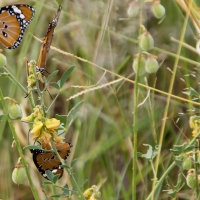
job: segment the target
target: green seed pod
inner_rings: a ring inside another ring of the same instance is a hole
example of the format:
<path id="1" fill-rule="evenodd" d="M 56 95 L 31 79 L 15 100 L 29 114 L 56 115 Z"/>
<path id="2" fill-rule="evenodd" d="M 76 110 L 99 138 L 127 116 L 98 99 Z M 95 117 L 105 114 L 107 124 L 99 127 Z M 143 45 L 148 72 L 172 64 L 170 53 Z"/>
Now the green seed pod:
<path id="1" fill-rule="evenodd" d="M 128 17 L 131 17 L 129 18 L 133 17 L 133 18 L 137 16 L 139 12 L 139 7 L 137 3 L 135 2 L 134 2 L 130 4 L 128 9 L 127 12 Z"/>
<path id="2" fill-rule="evenodd" d="M 19 105 L 14 103 L 11 103 L 8 109 L 9 117 L 14 120 L 19 119 L 23 118 L 22 117 L 22 111 Z"/>
<path id="3" fill-rule="evenodd" d="M 163 6 L 159 3 L 154 3 L 152 6 L 152 11 L 155 17 L 159 19 L 163 17 L 165 14 L 165 7 Z"/>
<path id="4" fill-rule="evenodd" d="M 6 66 L 7 62 L 7 61 L 6 57 L 2 54 L 0 52 L 0 68 L 4 66 Z"/>
<path id="5" fill-rule="evenodd" d="M 27 176 L 24 168 L 21 164 L 20 166 L 18 166 L 13 170 L 12 174 L 12 178 L 13 182 L 17 184 L 21 184 L 25 183 L 25 182 L 27 178 Z"/>
<path id="6" fill-rule="evenodd" d="M 186 157 L 183 162 L 182 164 L 183 170 L 187 170 L 191 169 L 192 165 L 192 159 L 190 157 Z"/>
<path id="7" fill-rule="evenodd" d="M 156 59 L 150 56 L 151 57 L 148 57 L 146 64 L 146 68 L 145 66 L 146 72 L 150 74 L 151 73 L 156 73 L 158 71 L 159 67 L 159 65 Z"/>
<path id="8" fill-rule="evenodd" d="M 137 55 L 134 59 L 132 66 L 135 73 L 137 73 L 139 70 L 139 76 L 142 76 L 145 72 L 146 60 L 143 55 L 142 57 L 141 55 L 140 62 L 139 61 L 138 57 Z"/>
<path id="9" fill-rule="evenodd" d="M 145 51 L 148 51 L 154 47 L 154 40 L 153 38 L 148 31 L 145 30 L 140 37 L 139 42 L 141 49 Z"/>
<path id="10" fill-rule="evenodd" d="M 195 188 L 196 186 L 196 180 L 195 173 L 195 169 L 190 169 L 188 172 L 186 179 L 187 185 L 191 188 Z"/>

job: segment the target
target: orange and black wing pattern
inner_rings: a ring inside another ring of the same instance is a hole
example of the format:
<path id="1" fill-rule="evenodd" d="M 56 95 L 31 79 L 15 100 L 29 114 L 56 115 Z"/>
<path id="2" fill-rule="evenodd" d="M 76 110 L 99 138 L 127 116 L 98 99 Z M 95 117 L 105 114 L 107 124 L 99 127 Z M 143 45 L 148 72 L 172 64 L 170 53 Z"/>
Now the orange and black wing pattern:
<path id="1" fill-rule="evenodd" d="M 15 49 L 19 46 L 22 39 L 25 31 L 27 27 L 33 19 L 35 13 L 34 8 L 29 5 L 23 4 L 20 4 L 16 5 L 11 5 L 0 8 L 0 44 L 5 47 L 9 49 Z"/>
<path id="2" fill-rule="evenodd" d="M 43 41 L 42 46 L 40 50 L 39 58 L 38 61 L 36 69 L 36 71 L 42 73 L 40 74 L 44 74 L 45 70 L 46 63 L 47 59 L 48 52 L 49 52 L 53 37 L 54 31 L 57 25 L 57 24 L 60 14 L 62 8 L 60 5 L 56 13 L 52 22 L 50 22 L 48 28 L 47 33 Z"/>
<path id="3" fill-rule="evenodd" d="M 33 155 L 33 160 L 38 170 L 44 178 L 48 179 L 48 178 L 45 172 L 46 170 L 50 170 L 54 175 L 60 175 L 59 178 L 61 178 L 63 174 L 63 168 L 61 167 L 61 163 L 62 164 L 57 156 L 54 152 L 47 151 L 47 150 L 51 150 L 51 146 L 50 148 L 49 144 L 46 148 L 46 150 L 36 149 L 30 149 L 30 150 Z M 62 159 L 66 160 L 69 155 L 70 151 L 70 149 L 72 146 L 72 144 L 67 142 L 63 143 L 60 143 L 55 145 L 57 150 L 59 154 Z"/>

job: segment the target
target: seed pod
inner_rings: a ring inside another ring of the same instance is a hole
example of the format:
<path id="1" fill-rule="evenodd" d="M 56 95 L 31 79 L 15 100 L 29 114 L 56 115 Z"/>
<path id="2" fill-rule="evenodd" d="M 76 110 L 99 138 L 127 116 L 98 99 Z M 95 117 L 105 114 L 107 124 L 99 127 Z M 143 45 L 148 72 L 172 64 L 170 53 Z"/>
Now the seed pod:
<path id="1" fill-rule="evenodd" d="M 146 72 L 150 74 L 151 73 L 156 73 L 158 71 L 159 67 L 159 65 L 157 61 L 154 57 L 150 56 L 149 56 L 147 60 L 145 70 L 146 68 Z"/>
<path id="2" fill-rule="evenodd" d="M 6 66 L 7 62 L 7 61 L 6 57 L 2 54 L 0 52 L 0 68 L 4 66 Z"/>
<path id="3" fill-rule="evenodd" d="M 139 60 L 138 56 L 135 56 L 132 66 L 135 73 L 137 73 L 139 70 L 139 76 L 142 76 L 145 72 L 146 60 L 144 56 L 142 55 L 141 54 L 140 63 Z"/>
<path id="4" fill-rule="evenodd" d="M 159 19 L 162 18 L 165 14 L 165 7 L 161 5 L 162 4 L 155 2 L 157 3 L 153 3 L 152 7 L 152 11 L 155 17 Z"/>
<path id="5" fill-rule="evenodd" d="M 18 163 L 15 167 L 15 168 L 12 173 L 12 178 L 13 182 L 17 184 L 21 184 L 25 183 L 25 182 L 27 178 L 27 176 L 24 168 L 23 165 Z"/>
<path id="6" fill-rule="evenodd" d="M 191 158 L 187 156 L 184 160 L 182 164 L 183 170 L 187 170 L 191 169 L 192 165 L 192 159 Z"/>
<path id="7" fill-rule="evenodd" d="M 140 37 L 139 42 L 141 49 L 145 51 L 148 51 L 154 47 L 154 40 L 150 33 L 146 30 L 144 30 L 144 31 Z"/>
<path id="8" fill-rule="evenodd" d="M 191 188 L 195 188 L 196 186 L 196 180 L 195 173 L 195 169 L 190 169 L 188 172 L 186 179 L 187 185 Z"/>
<path id="9" fill-rule="evenodd" d="M 23 118 L 22 117 L 22 111 L 19 105 L 14 103 L 11 103 L 8 109 L 9 117 L 14 120 L 19 119 Z"/>

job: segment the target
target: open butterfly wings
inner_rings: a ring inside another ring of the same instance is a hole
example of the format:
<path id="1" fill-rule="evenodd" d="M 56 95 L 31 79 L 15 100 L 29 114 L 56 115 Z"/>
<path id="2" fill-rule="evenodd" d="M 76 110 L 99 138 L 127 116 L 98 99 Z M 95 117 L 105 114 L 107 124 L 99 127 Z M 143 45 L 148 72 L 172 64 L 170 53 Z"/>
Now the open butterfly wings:
<path id="1" fill-rule="evenodd" d="M 9 49 L 14 49 L 18 47 L 23 37 L 23 35 L 28 25 L 29 25 L 33 18 L 35 13 L 34 8 L 28 5 L 22 4 L 18 4 L 20 5 L 12 5 L 0 8 L 0 44 L 5 47 Z"/>
<path id="2" fill-rule="evenodd" d="M 40 50 L 40 52 L 38 61 L 36 69 L 36 71 L 42 73 L 40 74 L 44 74 L 45 70 L 46 63 L 47 59 L 48 52 L 49 52 L 52 41 L 55 28 L 57 25 L 57 24 L 60 14 L 62 8 L 60 5 L 56 13 L 52 22 L 50 22 L 48 28 L 47 33 L 43 41 L 42 46 Z"/>
<path id="3" fill-rule="evenodd" d="M 61 178 L 63 174 L 63 168 L 61 167 L 61 163 L 59 159 L 55 153 L 43 150 L 37 149 L 30 149 L 30 150 L 33 155 L 33 160 L 38 170 L 44 178 L 48 179 L 48 178 L 45 172 L 46 170 L 50 170 L 54 175 L 60 175 L 59 178 Z M 69 155 L 70 151 L 70 149 L 72 146 L 72 144 L 65 142 L 67 143 L 60 143 L 55 145 L 57 150 L 59 154 L 62 159 L 66 160 Z M 51 146 L 47 146 L 47 150 L 51 150 Z"/>

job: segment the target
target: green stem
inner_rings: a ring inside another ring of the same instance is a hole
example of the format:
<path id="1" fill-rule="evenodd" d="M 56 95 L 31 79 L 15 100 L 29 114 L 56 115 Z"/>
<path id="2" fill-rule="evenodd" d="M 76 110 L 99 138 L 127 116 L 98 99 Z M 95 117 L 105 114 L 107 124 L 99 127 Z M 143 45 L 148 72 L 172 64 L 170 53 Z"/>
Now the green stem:
<path id="1" fill-rule="evenodd" d="M 52 184 L 52 188 L 53 194 L 57 194 L 57 192 L 56 188 L 54 184 Z M 58 198 L 54 197 L 54 200 L 58 200 Z"/>
<path id="2" fill-rule="evenodd" d="M 21 161 L 24 167 L 28 178 L 29 184 L 33 194 L 35 200 L 39 200 L 39 198 L 36 192 L 36 190 L 34 186 L 30 175 L 29 172 L 25 159 L 23 153 L 21 146 L 16 133 L 14 128 L 12 122 L 7 115 L 7 109 L 4 99 L 1 89 L 0 90 L 0 100 L 2 104 L 3 110 L 7 117 L 7 120 L 11 131 L 14 139 L 16 143 L 16 146 L 18 150 L 19 154 L 21 158 Z"/>
<path id="3" fill-rule="evenodd" d="M 85 199 L 82 192 L 79 187 L 79 186 L 74 177 L 70 169 L 69 168 L 65 168 L 65 169 L 68 173 L 70 177 L 73 184 L 73 185 L 78 192 L 79 194 L 78 193 L 79 199 L 84 200 L 85 200 Z M 62 165 L 66 165 L 62 158 L 60 157 L 59 153 L 58 153 L 54 143 L 52 141 L 51 144 L 54 151 L 55 149 L 55 152 L 62 164 Z"/>
<path id="4" fill-rule="evenodd" d="M 196 141 L 196 145 L 194 146 L 196 146 L 195 151 L 195 166 L 194 164 L 195 168 L 195 170 L 196 174 L 195 172 L 196 184 L 196 195 L 198 198 L 199 194 L 199 190 L 198 187 L 199 189 L 198 178 L 198 164 L 197 163 L 198 161 L 197 148 L 199 148 L 198 143 L 198 141 Z"/>
<path id="5" fill-rule="evenodd" d="M 47 110 L 46 112 L 48 113 L 48 112 L 52 106 L 53 105 L 60 94 L 61 91 L 59 91 L 56 96 L 53 100 L 51 104 Z"/>
<path id="6" fill-rule="evenodd" d="M 138 43 L 138 51 L 139 56 L 138 57 L 138 61 L 137 72 L 135 77 L 134 94 L 134 107 L 133 124 L 133 165 L 132 163 L 133 167 L 132 184 L 132 200 L 136 200 L 137 198 L 136 182 L 137 170 L 137 156 L 138 138 L 138 128 L 137 124 L 138 124 L 137 120 L 138 114 L 138 76 L 140 68 L 141 62 L 141 50 Z M 140 1 L 140 26 L 142 23 L 142 9 L 143 1 Z M 139 35 L 141 35 L 141 30 L 142 32 L 141 28 L 139 31 Z"/>
<path id="7" fill-rule="evenodd" d="M 156 159 L 155 166 L 156 176 L 157 174 L 160 161 L 162 147 L 165 130 L 165 128 L 167 120 L 163 120 L 161 127 L 160 133 L 159 136 L 159 144 L 160 148 L 158 149 L 158 153 Z M 179 57 L 181 53 L 181 49 L 182 49 L 181 43 L 180 43 L 178 47 L 176 60 L 175 60 L 173 68 L 173 72 L 171 78 L 169 87 L 168 92 L 168 94 L 172 94 L 173 86 L 174 86 L 174 82 L 176 77 L 176 73 L 178 65 L 179 59 L 180 59 Z M 187 12 L 187 15 L 185 19 L 183 27 L 180 38 L 180 42 L 184 41 L 185 31 L 186 33 L 186 28 L 188 24 L 187 22 L 188 22 L 189 15 Z M 169 96 L 167 96 L 167 99 L 164 112 L 162 119 L 166 119 L 168 115 L 169 106 L 171 101 L 170 102 L 171 97 Z M 153 187 L 152 191 L 154 191 L 154 187 L 156 183 L 156 179 L 154 179 L 153 183 Z M 154 199 L 154 195 L 152 198 L 152 200 Z"/>
<path id="8" fill-rule="evenodd" d="M 21 91 L 25 91 L 23 92 L 27 93 L 27 91 L 19 82 L 9 71 L 6 67 L 3 67 L 4 71 L 6 71 L 9 75 L 10 76 L 12 81 L 20 88 L 23 90 Z M 35 107 L 34 99 L 33 98 L 32 94 L 31 92 L 28 96 L 32 109 Z"/>

